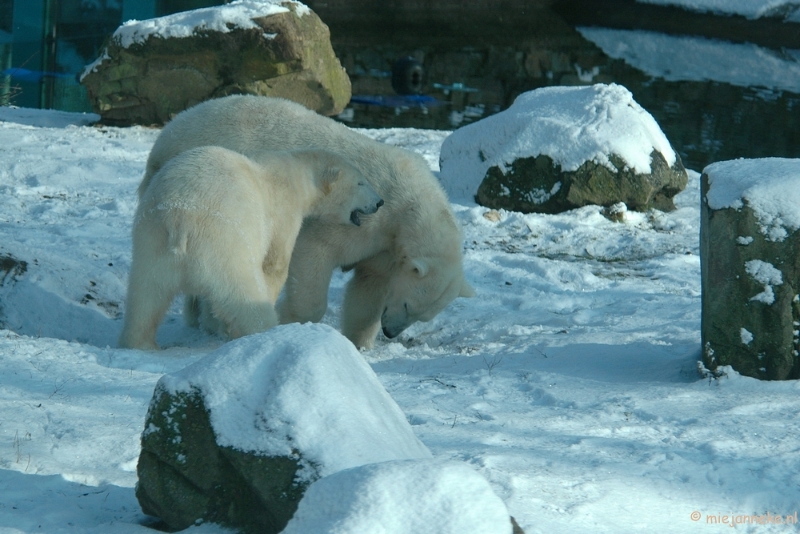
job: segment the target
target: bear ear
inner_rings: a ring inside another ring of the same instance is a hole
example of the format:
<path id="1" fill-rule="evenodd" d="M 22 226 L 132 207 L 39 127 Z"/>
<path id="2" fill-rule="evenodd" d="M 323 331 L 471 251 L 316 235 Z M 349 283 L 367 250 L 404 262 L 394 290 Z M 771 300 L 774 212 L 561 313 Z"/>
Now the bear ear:
<path id="1" fill-rule="evenodd" d="M 461 290 L 459 296 L 465 298 L 471 298 L 476 295 L 475 290 L 464 280 L 462 284 Z"/>
<path id="2" fill-rule="evenodd" d="M 427 262 L 422 259 L 411 259 L 409 263 L 413 271 L 417 276 L 421 278 L 426 276 L 429 270 L 429 266 Z"/>
<path id="3" fill-rule="evenodd" d="M 331 167 L 328 167 L 323 171 L 321 179 L 321 188 L 326 195 L 329 194 L 332 189 L 333 184 L 338 180 L 342 173 L 341 169 L 332 165 Z"/>

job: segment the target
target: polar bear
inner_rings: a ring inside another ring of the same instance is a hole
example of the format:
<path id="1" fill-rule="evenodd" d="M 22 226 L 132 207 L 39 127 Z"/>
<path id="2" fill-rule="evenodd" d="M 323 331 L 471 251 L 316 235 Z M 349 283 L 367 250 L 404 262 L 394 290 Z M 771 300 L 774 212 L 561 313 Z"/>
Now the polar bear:
<path id="1" fill-rule="evenodd" d="M 118 343 L 124 348 L 157 349 L 156 330 L 169 305 L 179 292 L 186 293 L 188 303 L 196 296 L 201 298 L 215 321 L 231 339 L 265 330 L 279 323 L 274 305 L 287 276 L 292 249 L 304 219 L 317 220 L 329 227 L 347 226 L 356 229 L 379 209 L 383 202 L 361 173 L 341 157 L 323 150 L 263 151 L 253 159 L 221 147 L 205 146 L 185 151 L 171 160 L 152 176 L 150 185 L 140 198 L 133 225 L 133 251 L 123 330 Z"/>
<path id="2" fill-rule="evenodd" d="M 462 264 L 462 240 L 460 230 L 445 193 L 422 157 L 409 151 L 377 142 L 341 124 L 285 99 L 244 95 L 234 95 L 204 102 L 179 114 L 165 127 L 152 148 L 138 194 L 145 195 L 151 177 L 171 158 L 192 147 L 210 144 L 219 145 L 252 157 L 265 151 L 316 148 L 326 149 L 345 157 L 366 176 L 386 204 L 360 228 L 327 225 L 318 221 L 309 221 L 303 225 L 292 255 L 287 283 L 277 309 L 282 323 L 321 320 L 327 308 L 328 289 L 333 270 L 339 267 L 355 270 L 346 288 L 341 321 L 342 332 L 358 347 L 370 348 L 381 326 L 385 335 L 391 339 L 415 322 L 430 320 L 456 298 L 473 296 L 474 292 L 465 279 Z"/>

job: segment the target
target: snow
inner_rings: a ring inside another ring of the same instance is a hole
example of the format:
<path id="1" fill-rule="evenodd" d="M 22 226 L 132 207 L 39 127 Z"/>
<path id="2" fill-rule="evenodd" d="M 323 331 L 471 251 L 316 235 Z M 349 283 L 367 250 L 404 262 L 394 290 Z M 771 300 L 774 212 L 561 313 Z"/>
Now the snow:
<path id="1" fill-rule="evenodd" d="M 740 15 L 750 19 L 775 16 L 784 17 L 789 21 L 800 22 L 800 13 L 798 13 L 798 4 L 796 0 L 636 0 L 636 2 L 662 5 L 675 6 L 685 9 L 698 12 L 711 12 L 716 14 L 733 15 Z"/>
<path id="2" fill-rule="evenodd" d="M 457 300 L 430 322 L 416 324 L 394 341 L 379 340 L 375 348 L 361 353 L 435 460 L 463 462 L 483 476 L 527 534 L 585 532 L 624 534 L 641 532 L 708 533 L 725 517 L 794 516 L 800 501 L 800 385 L 797 381 L 761 382 L 725 369 L 720 379 L 697 377 L 700 348 L 699 174 L 691 171 L 688 188 L 677 196 L 675 212 L 627 212 L 622 222 L 610 222 L 595 205 L 556 215 L 491 212 L 472 203 L 452 204 L 464 233 L 466 274 L 478 297 Z M 0 260 L 9 254 L 28 264 L 24 274 L 0 278 L 0 396 L 0 531 L 13 533 L 64 532 L 119 534 L 151 532 L 134 496 L 135 471 L 146 412 L 156 384 L 166 374 L 181 371 L 224 345 L 221 340 L 182 325 L 180 302 L 175 302 L 157 336 L 164 352 L 115 349 L 130 262 L 130 228 L 136 205 L 136 190 L 158 129 L 85 126 L 88 117 L 2 108 L 0 116 Z M 421 152 L 435 170 L 446 132 L 394 129 L 360 131 L 374 138 Z M 335 273 L 324 324 L 337 325 L 347 273 Z M 786 525 L 758 524 L 753 533 L 786 533 Z M 191 533 L 221 534 L 225 529 L 209 524 L 190 528 Z"/>
<path id="3" fill-rule="evenodd" d="M 705 168 L 703 172 L 708 176 L 709 187 L 706 197 L 709 208 L 716 210 L 729 208 L 739 210 L 745 205 L 754 211 L 762 233 L 771 241 L 783 241 L 787 236 L 800 228 L 800 160 L 781 158 L 762 158 L 760 159 L 743 159 L 713 163 Z"/>
<path id="4" fill-rule="evenodd" d="M 201 391 L 219 445 L 270 456 L 293 457 L 293 450 L 301 451 L 304 463 L 298 476 L 301 480 L 308 481 L 363 464 L 410 458 L 430 458 L 430 452 L 414 435 L 402 412 L 382 386 L 372 370 L 352 343 L 330 326 L 314 324 L 291 324 L 227 343 L 202 360 L 179 371 L 162 377 L 157 386 L 170 393 Z"/>
<path id="5" fill-rule="evenodd" d="M 764 291 L 756 295 L 750 299 L 769 305 L 773 304 L 775 300 L 774 292 L 772 287 L 783 284 L 782 273 L 771 264 L 760 260 L 751 260 L 745 263 L 745 271 L 756 281 L 764 285 Z"/>
<path id="6" fill-rule="evenodd" d="M 226 33 L 235 28 L 250 29 L 259 27 L 252 19 L 290 11 L 284 4 L 295 4 L 299 17 L 310 11 L 304 4 L 282 0 L 235 0 L 228 4 L 180 12 L 174 14 L 142 21 L 132 20 L 126 22 L 114 32 L 112 38 L 124 48 L 141 43 L 154 36 L 165 38 L 179 38 L 188 37 L 200 31 L 213 31 Z"/>
<path id="7" fill-rule="evenodd" d="M 746 329 L 741 327 L 740 332 L 741 340 L 743 344 L 748 345 L 752 342 L 754 338 L 753 334 Z"/>
<path id="8" fill-rule="evenodd" d="M 299 505 L 295 515 L 282 534 L 362 534 L 371 532 L 429 534 L 511 534 L 512 530 L 509 513 L 504 504 L 484 478 L 463 463 L 430 461 L 394 461 L 360 467 L 340 472 L 318 481 L 309 487 Z"/>
<path id="9" fill-rule="evenodd" d="M 771 91 L 781 91 L 800 92 L 800 55 L 797 50 L 786 50 L 776 51 L 750 44 L 736 44 L 699 37 L 677 36 L 639 30 L 622 30 L 587 27 L 576 28 L 583 37 L 600 47 L 606 55 L 616 59 L 621 59 L 633 67 L 651 76 L 669 81 L 714 81 L 742 87 L 761 87 Z M 662 52 L 669 49 L 668 55 Z"/>
<path id="10" fill-rule="evenodd" d="M 585 161 L 594 161 L 616 171 L 608 156 L 614 154 L 622 158 L 630 168 L 639 173 L 650 173 L 651 153 L 655 150 L 661 153 L 671 167 L 676 161 L 676 155 L 660 128 L 651 115 L 635 102 L 631 93 L 619 84 L 597 84 L 587 87 L 547 87 L 521 94 L 508 109 L 457 130 L 442 144 L 440 179 L 451 199 L 462 202 L 471 202 L 489 167 L 499 167 L 503 173 L 515 159 L 547 155 L 565 171 L 576 171 Z M 558 182 L 551 191 L 538 191 L 530 201 L 546 202 L 561 187 Z"/>
<path id="11" fill-rule="evenodd" d="M 112 35 L 112 39 L 124 48 L 143 43 L 152 37 L 163 38 L 183 38 L 192 36 L 199 32 L 213 31 L 227 33 L 233 29 L 248 29 L 259 28 L 253 19 L 291 11 L 286 5 L 293 4 L 296 16 L 303 16 L 311 11 L 302 3 L 291 0 L 234 0 L 228 4 L 180 12 L 165 16 L 141 21 L 130 20 L 122 24 Z M 103 55 L 87 67 L 81 75 L 81 79 L 91 72 L 108 57 L 106 49 Z M 277 35 L 264 33 L 264 39 L 272 39 Z"/>

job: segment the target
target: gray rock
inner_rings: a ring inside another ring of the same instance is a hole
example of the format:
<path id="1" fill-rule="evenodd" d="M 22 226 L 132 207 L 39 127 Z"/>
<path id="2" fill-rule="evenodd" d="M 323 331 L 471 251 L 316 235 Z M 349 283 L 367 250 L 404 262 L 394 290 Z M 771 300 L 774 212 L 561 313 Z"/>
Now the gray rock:
<path id="1" fill-rule="evenodd" d="M 146 430 L 142 436 L 142 448 L 137 469 L 139 479 L 136 489 L 136 495 L 144 513 L 161 518 L 171 529 L 180 530 L 204 521 L 234 526 L 246 532 L 279 533 L 292 516 L 308 484 L 294 481 L 300 465 L 300 457 L 272 457 L 239 451 L 233 448 L 218 445 L 200 392 L 171 394 L 162 388 L 157 388 L 145 424 Z"/>
<path id="2" fill-rule="evenodd" d="M 333 115 L 340 113 L 349 101 L 351 94 L 350 80 L 331 47 L 329 29 L 315 14 L 296 2 L 283 2 L 290 11 L 252 18 L 256 28 L 234 27 L 228 31 L 196 30 L 191 36 L 163 38 L 159 36 L 150 36 L 141 42 L 126 43 L 120 30 L 131 30 L 122 26 L 109 41 L 100 59 L 88 68 L 81 80 L 87 90 L 94 109 L 104 123 L 120 125 L 141 124 L 163 124 L 176 114 L 202 101 L 231 94 L 250 94 L 288 98 L 322 114 Z"/>
<path id="3" fill-rule="evenodd" d="M 430 451 L 417 439 L 405 417 L 353 344 L 329 326 L 308 323 L 284 325 L 230 342 L 187 368 L 160 378 L 146 417 L 139 462 L 136 495 L 144 513 L 160 518 L 170 530 L 181 530 L 199 522 L 213 522 L 245 532 L 275 534 L 282 531 L 294 513 L 307 487 L 318 479 L 349 468 L 392 460 L 430 458 Z"/>
<path id="4" fill-rule="evenodd" d="M 765 226 L 765 220 L 758 206 L 764 204 L 747 192 L 742 200 L 725 207 L 712 207 L 708 199 L 710 187 L 709 173 L 713 171 L 717 185 L 729 178 L 728 172 L 736 172 L 735 168 L 720 163 L 707 167 L 701 178 L 702 195 L 700 240 L 702 291 L 702 332 L 703 362 L 707 369 L 714 371 L 720 366 L 729 365 L 740 374 L 761 379 L 777 380 L 800 378 L 798 330 L 800 323 L 800 231 L 794 230 L 784 236 Z M 745 163 L 755 164 L 753 183 L 768 185 L 772 176 L 765 160 L 751 160 Z M 792 186 L 800 191 L 799 171 Z M 774 205 L 783 200 L 776 197 Z M 739 162 L 722 162 L 743 165 Z M 800 204 L 795 209 L 800 214 Z M 800 160 L 796 168 L 800 171 Z"/>
<path id="5" fill-rule="evenodd" d="M 651 154 L 651 174 L 639 174 L 630 169 L 621 158 L 613 154 L 608 157 L 617 171 L 592 161 L 586 161 L 575 171 L 564 171 L 548 156 L 542 155 L 517 159 L 507 169 L 505 174 L 496 166 L 489 169 L 477 192 L 476 201 L 483 206 L 527 213 L 558 213 L 587 205 L 609 206 L 622 202 L 631 210 L 644 211 L 653 208 L 663 211 L 675 210 L 673 197 L 687 186 L 688 176 L 679 158 L 671 168 L 660 153 L 654 150 Z"/>

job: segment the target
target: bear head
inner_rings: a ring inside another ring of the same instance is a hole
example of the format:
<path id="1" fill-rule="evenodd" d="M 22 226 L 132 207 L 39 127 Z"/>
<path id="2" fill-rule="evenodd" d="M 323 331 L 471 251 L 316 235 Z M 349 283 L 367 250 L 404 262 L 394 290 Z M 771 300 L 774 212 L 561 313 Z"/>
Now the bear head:
<path id="1" fill-rule="evenodd" d="M 383 333 L 388 338 L 393 338 L 417 321 L 428 321 L 432 319 L 457 297 L 472 297 L 475 293 L 464 277 L 460 262 L 454 262 L 450 259 L 433 256 L 424 258 L 403 257 L 398 270 L 391 278 L 390 285 L 381 319 Z"/>
<path id="2" fill-rule="evenodd" d="M 345 161 L 340 159 L 324 169 L 319 180 L 319 186 L 324 195 L 313 211 L 313 215 L 322 219 L 342 224 L 361 225 L 361 216 L 374 213 L 385 203 L 359 170 Z"/>

